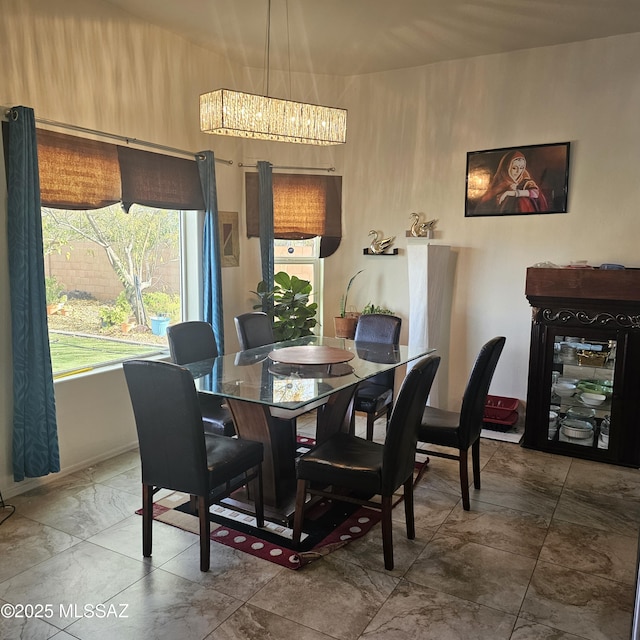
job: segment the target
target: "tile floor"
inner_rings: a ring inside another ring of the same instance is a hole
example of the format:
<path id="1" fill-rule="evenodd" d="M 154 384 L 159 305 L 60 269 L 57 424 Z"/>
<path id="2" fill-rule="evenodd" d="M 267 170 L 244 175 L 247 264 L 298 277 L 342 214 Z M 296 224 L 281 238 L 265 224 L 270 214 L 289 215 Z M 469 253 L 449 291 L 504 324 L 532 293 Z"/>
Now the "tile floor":
<path id="1" fill-rule="evenodd" d="M 530 451 L 513 444 L 482 440 L 482 490 L 472 492 L 472 511 L 464 513 L 459 499 L 456 462 L 434 458 L 416 493 L 417 539 L 408 542 L 404 533 L 403 508 L 397 509 L 394 542 L 396 570 L 384 571 L 379 530 L 296 572 L 213 543 L 210 573 L 199 572 L 197 536 L 160 523 L 154 525 L 153 558 L 141 558 L 141 518 L 133 513 L 140 504 L 138 452 L 127 453 L 10 500 L 17 512 L 0 527 L 0 607 L 9 604 L 52 605 L 39 610 L 41 618 L 0 618 L 0 639 L 112 640 L 145 639 L 192 640 L 422 640 L 578 640 L 619 640 L 630 638 L 640 509 L 640 471 Z M 103 608 L 84 607 L 101 603 Z"/>

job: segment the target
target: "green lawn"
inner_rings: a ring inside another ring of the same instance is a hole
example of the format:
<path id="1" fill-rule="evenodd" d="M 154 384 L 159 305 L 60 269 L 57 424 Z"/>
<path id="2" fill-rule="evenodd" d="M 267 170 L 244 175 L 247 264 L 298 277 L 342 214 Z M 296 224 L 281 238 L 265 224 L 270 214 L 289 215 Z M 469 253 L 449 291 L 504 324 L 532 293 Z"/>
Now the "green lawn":
<path id="1" fill-rule="evenodd" d="M 114 339 L 77 336 L 50 332 L 50 346 L 53 372 L 55 376 L 87 369 L 110 362 L 115 362 L 134 357 L 146 357 L 165 350 L 161 345 L 151 344 L 135 344 Z"/>

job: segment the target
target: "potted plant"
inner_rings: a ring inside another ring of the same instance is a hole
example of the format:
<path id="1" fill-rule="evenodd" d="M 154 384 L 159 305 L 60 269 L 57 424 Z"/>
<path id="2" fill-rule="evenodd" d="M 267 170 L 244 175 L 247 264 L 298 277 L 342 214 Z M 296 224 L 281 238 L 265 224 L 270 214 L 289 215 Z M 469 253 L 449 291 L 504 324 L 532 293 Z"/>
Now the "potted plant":
<path id="1" fill-rule="evenodd" d="M 355 278 L 364 270 L 360 270 L 351 277 L 347 285 L 345 292 L 340 301 L 340 315 L 334 318 L 335 335 L 339 338 L 343 338 L 354 339 L 358 314 L 352 314 L 347 311 L 348 294 Z"/>
<path id="2" fill-rule="evenodd" d="M 122 330 L 122 324 L 127 323 L 131 313 L 131 308 L 124 298 L 119 296 L 115 304 L 101 306 L 99 310 L 102 326 L 106 328 L 120 325 Z"/>
<path id="3" fill-rule="evenodd" d="M 374 314 L 395 315 L 393 311 L 392 311 L 387 308 L 378 306 L 373 304 L 374 303 L 369 302 L 363 309 L 361 313 L 363 315 Z"/>
<path id="4" fill-rule="evenodd" d="M 254 309 L 262 309 L 264 300 L 272 299 L 273 303 L 272 319 L 273 323 L 274 338 L 278 341 L 288 340 L 313 334 L 312 329 L 318 324 L 315 317 L 317 310 L 317 303 L 309 301 L 312 288 L 310 282 L 284 272 L 280 272 L 274 275 L 274 286 L 272 290 L 267 290 L 265 282 L 261 281 L 254 292 L 261 300 L 260 304 L 254 305 Z"/>
<path id="5" fill-rule="evenodd" d="M 136 325 L 135 317 L 134 316 L 130 316 L 126 321 L 121 322 L 121 329 L 122 333 L 129 333 Z"/>
<path id="6" fill-rule="evenodd" d="M 45 292 L 47 315 L 52 315 L 62 310 L 67 299 L 67 295 L 63 295 L 64 286 L 55 276 L 45 277 Z"/>

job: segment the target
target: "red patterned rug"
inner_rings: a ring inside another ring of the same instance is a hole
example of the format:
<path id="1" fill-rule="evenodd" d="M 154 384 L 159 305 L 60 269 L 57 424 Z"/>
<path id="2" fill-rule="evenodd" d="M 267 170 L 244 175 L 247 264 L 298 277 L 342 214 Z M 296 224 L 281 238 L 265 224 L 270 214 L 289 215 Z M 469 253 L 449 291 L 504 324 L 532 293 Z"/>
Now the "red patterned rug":
<path id="1" fill-rule="evenodd" d="M 210 509 L 211 531 L 211 540 L 292 569 L 297 569 L 366 534 L 380 519 L 380 513 L 376 510 L 342 502 L 321 501 L 307 510 L 300 549 L 293 549 L 292 530 L 285 526 L 267 521 L 261 530 L 256 527 L 254 517 L 213 504 Z M 154 503 L 154 519 L 198 535 L 198 518 L 189 512 L 189 495 L 178 492 L 173 492 Z"/>
<path id="2" fill-rule="evenodd" d="M 322 500 L 306 510 L 302 538 L 300 548 L 294 549 L 292 542 L 292 531 L 289 527 L 267 521 L 262 529 L 255 527 L 255 517 L 217 505 L 210 506 L 211 540 L 292 569 L 297 569 L 314 560 L 326 555 L 352 541 L 365 535 L 380 519 L 380 511 L 344 502 Z M 154 503 L 154 519 L 198 535 L 198 518 L 189 512 L 189 495 L 179 492 L 171 492 Z M 298 437 L 298 451 L 301 455 L 316 444 L 312 438 Z"/>

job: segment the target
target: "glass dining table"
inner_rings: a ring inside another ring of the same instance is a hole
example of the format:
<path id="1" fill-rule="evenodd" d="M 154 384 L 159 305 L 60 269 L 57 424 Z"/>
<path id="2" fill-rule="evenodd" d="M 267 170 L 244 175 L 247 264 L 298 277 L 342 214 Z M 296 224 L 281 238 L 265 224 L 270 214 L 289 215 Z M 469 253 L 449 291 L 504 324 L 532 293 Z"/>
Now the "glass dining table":
<path id="1" fill-rule="evenodd" d="M 354 397 L 357 384 L 379 373 L 399 367 L 436 350 L 432 348 L 382 344 L 319 336 L 308 336 L 184 365 L 192 374 L 199 391 L 224 397 L 232 413 L 238 437 L 261 441 L 264 445 L 263 480 L 265 512 L 270 519 L 285 522 L 293 512 L 295 492 L 296 417 L 317 409 L 316 440 L 321 442 L 337 431 L 349 431 Z"/>

